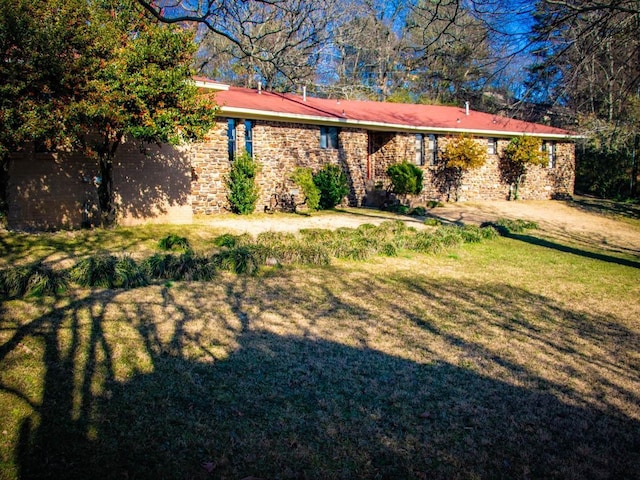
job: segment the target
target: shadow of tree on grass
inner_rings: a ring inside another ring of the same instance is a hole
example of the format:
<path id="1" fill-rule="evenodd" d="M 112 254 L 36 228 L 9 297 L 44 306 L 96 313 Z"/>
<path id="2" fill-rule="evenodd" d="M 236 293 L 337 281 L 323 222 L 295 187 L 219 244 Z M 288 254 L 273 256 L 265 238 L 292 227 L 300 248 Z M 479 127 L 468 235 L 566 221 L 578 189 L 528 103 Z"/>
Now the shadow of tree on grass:
<path id="1" fill-rule="evenodd" d="M 181 299 L 173 288 L 153 287 L 155 295 L 146 301 L 140 292 L 99 291 L 55 309 L 21 327 L 0 348 L 0 363 L 20 360 L 19 346 L 30 337 L 42 342 L 45 368 L 43 397 L 33 416 L 23 420 L 16 457 L 21 478 L 346 478 L 636 478 L 640 465 L 640 423 L 615 408 L 597 408 L 586 403 L 580 406 L 559 400 L 554 389 L 512 359 L 500 356 L 433 319 L 449 316 L 471 318 L 522 336 L 562 361 L 571 345 L 586 341 L 601 345 L 625 337 L 632 348 L 639 338 L 612 325 L 610 332 L 597 316 L 585 318 L 526 292 L 507 286 L 452 285 L 423 277 L 401 276 L 392 280 L 404 286 L 405 296 L 389 301 L 395 319 L 381 316 L 365 302 L 380 304 L 376 295 L 389 279 L 352 277 L 344 273 L 332 288 L 320 284 L 312 299 L 308 290 L 295 289 L 296 277 L 223 280 L 216 287 L 202 284 L 186 285 Z M 491 378 L 477 364 L 455 364 L 436 353 L 427 339 L 497 364 L 514 377 L 531 377 L 531 387 L 514 386 L 512 377 Z M 392 332 L 411 349 L 424 348 L 424 361 L 410 360 L 375 347 L 374 339 L 367 332 L 413 325 L 411 333 Z M 335 319 L 336 329 L 348 328 L 357 347 L 320 334 L 319 324 Z M 533 314 L 566 327 L 567 340 L 525 320 Z M 305 321 L 300 333 L 276 333 L 271 317 L 287 322 Z M 347 292 L 371 292 L 363 305 Z M 220 345 L 232 345 L 225 355 L 214 356 L 213 351 Z M 138 337 L 134 346 L 116 342 L 120 338 Z M 123 367 L 126 359 L 139 359 Z M 611 373 L 616 365 L 603 365 Z M 0 390 L 10 392 L 4 381 Z M 169 333 L 162 328 L 171 322 Z"/>

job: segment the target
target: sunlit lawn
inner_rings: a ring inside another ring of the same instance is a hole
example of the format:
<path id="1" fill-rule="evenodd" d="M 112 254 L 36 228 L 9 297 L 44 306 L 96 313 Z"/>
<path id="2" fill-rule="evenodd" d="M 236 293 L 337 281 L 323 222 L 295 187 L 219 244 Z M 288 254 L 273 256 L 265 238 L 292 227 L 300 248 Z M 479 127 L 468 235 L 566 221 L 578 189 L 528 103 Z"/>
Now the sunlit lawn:
<path id="1" fill-rule="evenodd" d="M 640 259 L 582 252 L 553 242 L 541 232 L 532 231 L 520 237 L 491 240 L 436 255 L 408 254 L 362 262 L 333 261 L 332 266 L 265 269 L 255 277 L 222 273 L 214 283 L 172 282 L 131 290 L 72 290 L 65 297 L 3 301 L 0 305 L 0 477 L 5 478 L 346 478 L 576 478 L 640 478 Z M 152 252 L 158 237 L 177 231 L 205 242 L 219 233 L 200 228 L 148 227 L 126 233 L 97 231 L 51 245 L 32 236 L 20 237 L 20 248 L 16 236 L 4 234 L 5 262 L 18 262 L 41 256 L 82 255 L 96 246 Z"/>

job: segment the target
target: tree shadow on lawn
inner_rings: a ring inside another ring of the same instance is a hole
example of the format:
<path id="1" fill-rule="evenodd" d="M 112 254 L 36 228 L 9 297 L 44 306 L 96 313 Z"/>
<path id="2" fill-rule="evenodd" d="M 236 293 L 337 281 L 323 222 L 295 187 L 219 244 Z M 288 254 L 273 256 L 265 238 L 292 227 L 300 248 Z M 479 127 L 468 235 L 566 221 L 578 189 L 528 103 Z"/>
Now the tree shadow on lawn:
<path id="1" fill-rule="evenodd" d="M 79 327 L 78 302 L 33 321 L 0 347 L 1 362 L 29 335 L 43 339 L 46 367 L 43 398 L 38 418 L 23 420 L 16 457 L 20 478 L 243 478 L 249 476 L 268 478 L 636 478 L 639 470 L 640 423 L 615 410 L 565 404 L 545 389 L 517 387 L 441 359 L 420 364 L 367 347 L 363 337 L 361 349 L 311 335 L 281 335 L 252 324 L 257 311 L 283 315 L 336 315 L 362 306 L 345 297 L 333 295 L 331 304 L 315 303 L 302 307 L 305 294 L 291 288 L 292 284 L 266 281 L 254 295 L 241 281 L 229 284 L 221 301 L 229 306 L 233 317 L 226 326 L 236 336 L 237 347 L 225 360 L 193 361 L 187 348 L 213 349 L 213 342 L 203 342 L 188 327 L 198 309 L 183 308 L 166 288 L 162 290 L 163 307 L 173 309 L 176 325 L 169 340 L 158 332 L 158 322 L 144 304 L 122 307 L 118 314 L 135 328 L 153 365 L 149 372 L 136 372 L 126 381 L 115 381 L 118 345 L 111 343 L 104 311 L 118 300 L 116 291 L 93 294 L 88 332 Z M 398 297 L 396 315 L 439 337 L 453 348 L 477 352 L 477 346 L 435 327 Z M 462 287 L 402 278 L 410 295 L 428 297 L 440 290 L 437 308 L 448 310 L 456 306 L 455 291 Z M 485 302 L 494 306 L 496 317 L 518 316 L 518 305 L 494 302 L 516 297 L 524 304 L 540 300 L 520 291 L 500 291 Z M 340 279 L 349 288 L 376 287 L 376 281 Z M 515 328 L 541 341 L 549 339 L 521 321 Z M 520 367 L 503 358 L 501 365 L 518 375 L 524 374 Z M 360 318 L 366 324 L 381 321 L 365 309 Z M 104 378 L 104 387 L 96 390 L 92 381 L 100 371 Z M 69 328 L 67 340 L 61 342 L 62 328 Z M 60 319 L 71 314 L 71 323 L 63 326 Z M 86 359 L 78 364 L 80 350 L 86 353 Z M 489 289 L 478 292 L 479 298 L 491 294 Z M 582 318 L 587 324 L 599 318 Z"/>
<path id="2" fill-rule="evenodd" d="M 519 234 L 502 231 L 501 235 L 508 238 L 524 242 L 529 244 L 552 249 L 562 252 L 602 261 L 635 268 L 640 268 L 640 262 L 628 259 L 582 249 L 569 246 L 531 235 Z"/>

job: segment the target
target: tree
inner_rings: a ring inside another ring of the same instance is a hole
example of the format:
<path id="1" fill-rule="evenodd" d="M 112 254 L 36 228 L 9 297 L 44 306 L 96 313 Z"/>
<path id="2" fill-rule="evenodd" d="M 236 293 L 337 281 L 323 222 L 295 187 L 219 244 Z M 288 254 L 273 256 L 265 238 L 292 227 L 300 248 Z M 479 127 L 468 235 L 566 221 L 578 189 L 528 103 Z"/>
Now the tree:
<path id="1" fill-rule="evenodd" d="M 478 104 L 484 87 L 488 82 L 487 66 L 492 60 L 488 32 L 483 23 L 471 15 L 466 5 L 456 0 L 442 0 L 435 2 L 421 0 L 416 3 L 407 18 L 407 37 L 413 50 L 413 54 L 408 65 L 415 91 L 432 102 L 443 103 L 460 103 L 474 99 L 474 103 Z"/>
<path id="2" fill-rule="evenodd" d="M 632 192 L 635 181 L 632 162 L 635 143 L 640 131 L 640 3 L 634 0 L 617 0 L 613 1 L 595 0 L 582 1 L 572 0 L 539 0 L 531 39 L 536 47 L 536 62 L 532 65 L 529 83 L 530 89 L 550 106 L 556 105 L 566 109 L 574 123 L 572 127 L 577 128 L 583 137 L 577 150 L 577 186 L 584 191 L 622 195 L 622 177 L 627 177 L 627 195 Z"/>
<path id="3" fill-rule="evenodd" d="M 86 20 L 88 16 L 88 6 L 86 0 L 48 0 L 46 5 L 26 0 L 0 0 L 0 103 L 0 215 L 7 207 L 6 190 L 9 171 L 9 153 L 21 149 L 29 142 L 38 142 L 48 149 L 66 143 L 64 121 L 69 115 L 76 98 L 83 96 L 83 72 L 88 68 L 92 68 L 95 61 L 84 54 L 91 37 Z"/>
<path id="4" fill-rule="evenodd" d="M 456 201 L 459 196 L 459 189 L 461 185 L 464 174 L 469 170 L 481 167 L 486 161 L 486 150 L 477 140 L 465 135 L 456 136 L 448 138 L 440 154 L 441 164 L 441 169 L 438 175 L 441 178 L 449 196 L 452 189 L 453 189 Z"/>
<path id="5" fill-rule="evenodd" d="M 502 179 L 510 185 L 510 190 L 509 199 L 519 200 L 519 188 L 526 175 L 528 168 L 536 165 L 541 166 L 546 165 L 548 159 L 542 151 L 542 143 L 540 139 L 528 136 L 514 137 L 505 148 L 500 160 L 500 167 Z"/>
<path id="6" fill-rule="evenodd" d="M 339 12 L 335 8 L 338 1 L 313 2 L 301 0 L 251 0 L 243 1 L 221 0 L 180 0 L 168 2 L 151 0 L 138 0 L 139 4 L 159 20 L 168 23 L 190 22 L 206 27 L 198 60 L 199 67 L 204 74 L 215 72 L 219 79 L 232 79 L 237 85 L 252 86 L 256 79 L 264 83 L 267 88 L 288 91 L 295 89 L 299 84 L 313 81 L 314 72 L 323 48 L 328 44 Z"/>
<path id="7" fill-rule="evenodd" d="M 200 96 L 191 81 L 192 72 L 189 65 L 195 48 L 193 33 L 176 26 L 161 25 L 143 12 L 134 0 L 125 1 L 105 0 L 93 2 L 78 0 L 46 0 L 48 4 L 30 8 L 26 2 L 18 0 L 23 9 L 17 10 L 19 30 L 12 38 L 14 43 L 9 52 L 12 57 L 3 59 L 1 68 L 10 70 L 14 82 L 2 90 L 2 121 L 11 133 L 11 138 L 2 140 L 5 150 L 17 148 L 21 142 L 32 140 L 45 141 L 50 147 L 61 146 L 79 148 L 98 163 L 100 174 L 98 197 L 103 223 L 108 224 L 115 222 L 113 182 L 113 163 L 118 147 L 126 136 L 145 142 L 168 143 L 175 144 L 200 138 L 208 131 L 214 121 L 215 107 L 208 98 Z M 50 41 L 54 53 L 62 52 L 60 59 L 47 50 L 46 41 Z M 41 22 L 48 15 L 57 21 L 53 26 Z M 3 8 L 10 9 L 10 2 L 3 0 Z M 26 128 L 18 123 L 26 119 Z M 35 22 L 28 18 L 33 13 Z"/>

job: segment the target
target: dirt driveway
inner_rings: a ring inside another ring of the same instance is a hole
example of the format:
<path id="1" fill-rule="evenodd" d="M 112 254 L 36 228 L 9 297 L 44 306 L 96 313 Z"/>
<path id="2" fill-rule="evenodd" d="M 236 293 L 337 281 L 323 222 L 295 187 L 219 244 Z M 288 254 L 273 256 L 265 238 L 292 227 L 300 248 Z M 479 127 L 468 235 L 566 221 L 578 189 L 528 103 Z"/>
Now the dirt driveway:
<path id="1" fill-rule="evenodd" d="M 535 221 L 547 235 L 573 243 L 583 244 L 634 255 L 640 255 L 640 207 L 578 197 L 575 201 L 492 201 L 472 203 L 465 202 L 448 204 L 428 210 L 428 214 L 443 221 L 478 225 L 501 218 L 520 219 Z M 336 212 L 318 212 L 311 215 L 258 215 L 250 217 L 228 215 L 202 220 L 206 223 L 238 233 L 248 233 L 254 235 L 266 231 L 277 231 L 294 232 L 304 228 L 326 228 L 355 227 L 364 223 L 378 224 L 389 219 L 400 219 L 421 229 L 424 218 L 402 216 L 367 208 L 346 208 Z"/>

